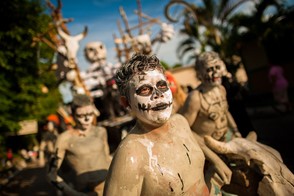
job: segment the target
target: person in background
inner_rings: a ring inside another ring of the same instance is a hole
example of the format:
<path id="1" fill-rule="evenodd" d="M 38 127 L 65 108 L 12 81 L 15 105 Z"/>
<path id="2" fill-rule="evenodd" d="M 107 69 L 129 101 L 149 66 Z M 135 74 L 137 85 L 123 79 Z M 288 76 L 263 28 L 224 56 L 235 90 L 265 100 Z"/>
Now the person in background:
<path id="1" fill-rule="evenodd" d="M 111 157 L 109 153 L 109 148 L 107 140 L 107 132 L 104 127 L 94 126 L 93 122 L 95 118 L 95 111 L 96 109 L 90 97 L 82 94 L 74 96 L 71 106 L 72 114 L 76 123 L 75 127 L 60 134 L 57 139 L 55 147 L 55 153 L 50 162 L 49 167 L 48 175 L 50 182 L 56 186 L 60 190 L 67 195 L 101 195 L 103 190 L 104 182 L 111 161 Z M 66 159 L 69 166 L 74 170 L 75 178 L 74 187 L 72 187 L 64 181 L 62 177 L 58 175 L 60 167 L 65 159 Z"/>
<path id="2" fill-rule="evenodd" d="M 272 91 L 274 99 L 276 102 L 276 103 L 281 105 L 285 107 L 284 112 L 292 111 L 292 105 L 289 100 L 288 93 L 288 87 L 289 85 L 287 80 L 285 76 L 284 75 L 284 71 L 282 67 L 282 66 L 275 64 L 271 63 L 268 75 L 269 81 L 272 87 Z"/>
<path id="3" fill-rule="evenodd" d="M 219 141 L 229 141 L 235 137 L 242 137 L 235 122 L 231 114 L 228 109 L 228 105 L 226 95 L 226 91 L 222 83 L 222 78 L 224 75 L 225 65 L 224 63 L 216 52 L 211 51 L 209 52 L 205 52 L 199 55 L 195 65 L 197 76 L 200 79 L 201 83 L 198 87 L 190 92 L 183 106 L 179 112 L 181 114 L 186 118 L 200 145 L 206 157 L 207 163 L 207 168 L 211 169 L 212 172 L 205 171 L 207 178 L 207 183 L 210 188 L 210 192 L 220 192 L 220 188 L 224 185 L 230 183 L 232 173 L 230 169 L 222 159 L 214 152 L 205 145 L 203 138 L 208 135 Z"/>

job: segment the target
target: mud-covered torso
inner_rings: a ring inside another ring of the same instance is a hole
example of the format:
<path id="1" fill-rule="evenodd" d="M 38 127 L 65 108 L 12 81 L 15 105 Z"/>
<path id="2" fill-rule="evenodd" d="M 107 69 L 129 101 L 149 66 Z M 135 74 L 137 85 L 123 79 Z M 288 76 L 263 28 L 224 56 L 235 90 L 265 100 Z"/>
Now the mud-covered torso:
<path id="1" fill-rule="evenodd" d="M 102 169 L 108 169 L 109 165 L 109 159 L 106 154 L 105 148 L 105 144 L 103 138 L 103 134 L 107 134 L 105 129 L 100 127 L 94 127 L 94 125 L 86 136 L 74 134 L 69 136 L 67 142 L 66 158 L 72 167 L 78 175 L 87 172 L 92 171 L 96 171 Z"/>
<path id="2" fill-rule="evenodd" d="M 210 135 L 216 139 L 221 139 L 228 130 L 228 118 L 227 120 L 228 105 L 226 95 L 219 87 L 216 87 L 208 92 L 204 92 L 200 87 L 199 91 L 200 109 L 194 123 L 193 122 L 192 129 L 195 131 L 201 136 Z"/>
<path id="3" fill-rule="evenodd" d="M 148 135 L 131 138 L 140 152 L 136 155 L 141 160 L 139 176 L 143 177 L 142 189 L 140 195 L 204 195 L 208 192 L 204 182 L 203 172 L 204 160 L 204 155 L 200 148 L 193 138 L 188 126 L 185 128 L 180 126 L 182 118 L 181 120 L 176 117 L 172 118 L 170 124 L 169 122 L 170 131 L 163 135 L 157 137 L 155 136 L 149 137 Z"/>

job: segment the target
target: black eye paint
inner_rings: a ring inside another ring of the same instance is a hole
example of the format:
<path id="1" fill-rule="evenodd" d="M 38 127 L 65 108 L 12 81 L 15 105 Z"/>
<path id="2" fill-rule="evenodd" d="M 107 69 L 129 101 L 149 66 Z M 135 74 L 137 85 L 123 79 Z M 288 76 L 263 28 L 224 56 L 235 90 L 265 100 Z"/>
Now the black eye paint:
<path id="1" fill-rule="evenodd" d="M 160 80 L 162 81 L 157 82 L 156 86 L 158 90 L 162 92 L 166 92 L 168 89 L 168 85 L 166 81 L 164 80 Z"/>
<path id="2" fill-rule="evenodd" d="M 94 112 L 90 112 L 92 113 L 80 114 L 76 114 L 77 119 L 78 118 L 81 118 L 90 117 L 94 115 Z"/>
<path id="3" fill-rule="evenodd" d="M 141 86 L 136 90 L 136 94 L 142 96 L 149 96 L 151 95 L 153 91 L 153 87 L 151 85 L 145 84 Z"/>

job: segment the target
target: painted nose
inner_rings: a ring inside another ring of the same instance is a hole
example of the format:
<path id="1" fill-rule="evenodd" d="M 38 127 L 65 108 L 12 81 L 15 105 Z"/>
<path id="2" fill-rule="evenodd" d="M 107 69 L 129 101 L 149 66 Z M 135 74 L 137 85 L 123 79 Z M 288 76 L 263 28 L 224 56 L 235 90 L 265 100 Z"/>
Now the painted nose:
<path id="1" fill-rule="evenodd" d="M 156 99 L 160 98 L 158 97 L 163 97 L 163 93 L 159 90 L 155 88 L 154 92 L 152 93 L 151 100 Z"/>
<path id="2" fill-rule="evenodd" d="M 89 121 L 89 116 L 87 115 L 85 115 L 85 120 L 86 122 Z"/>

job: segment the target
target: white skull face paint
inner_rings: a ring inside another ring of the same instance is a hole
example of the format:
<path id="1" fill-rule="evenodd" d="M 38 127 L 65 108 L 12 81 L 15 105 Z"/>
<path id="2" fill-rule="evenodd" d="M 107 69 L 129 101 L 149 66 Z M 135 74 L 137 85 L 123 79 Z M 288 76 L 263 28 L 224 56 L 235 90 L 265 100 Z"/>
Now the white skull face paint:
<path id="1" fill-rule="evenodd" d="M 223 66 L 225 66 L 222 60 L 218 59 L 212 61 L 210 61 L 202 68 L 201 72 L 203 80 L 204 83 L 209 85 L 212 86 L 216 86 L 221 85 L 222 81 L 222 76 Z"/>
<path id="2" fill-rule="evenodd" d="M 97 61 L 101 60 L 105 60 L 107 55 L 107 51 L 105 45 L 103 43 L 99 42 L 91 42 L 87 44 L 84 50 L 85 56 L 87 60 L 91 63 L 97 62 Z"/>
<path id="3" fill-rule="evenodd" d="M 80 130 L 85 131 L 89 129 L 90 128 L 95 116 L 94 113 L 94 109 L 92 105 L 87 105 L 89 106 L 78 107 L 75 112 L 74 117 L 77 124 L 77 128 L 82 129 Z"/>
<path id="4" fill-rule="evenodd" d="M 146 71 L 144 76 L 138 74 L 133 77 L 130 82 L 130 87 L 129 91 L 130 95 L 130 106 L 132 107 L 133 111 L 139 120 L 147 124 L 152 125 L 161 125 L 167 121 L 170 117 L 172 110 L 172 94 L 165 77 L 162 73 L 157 70 L 151 71 Z"/>

